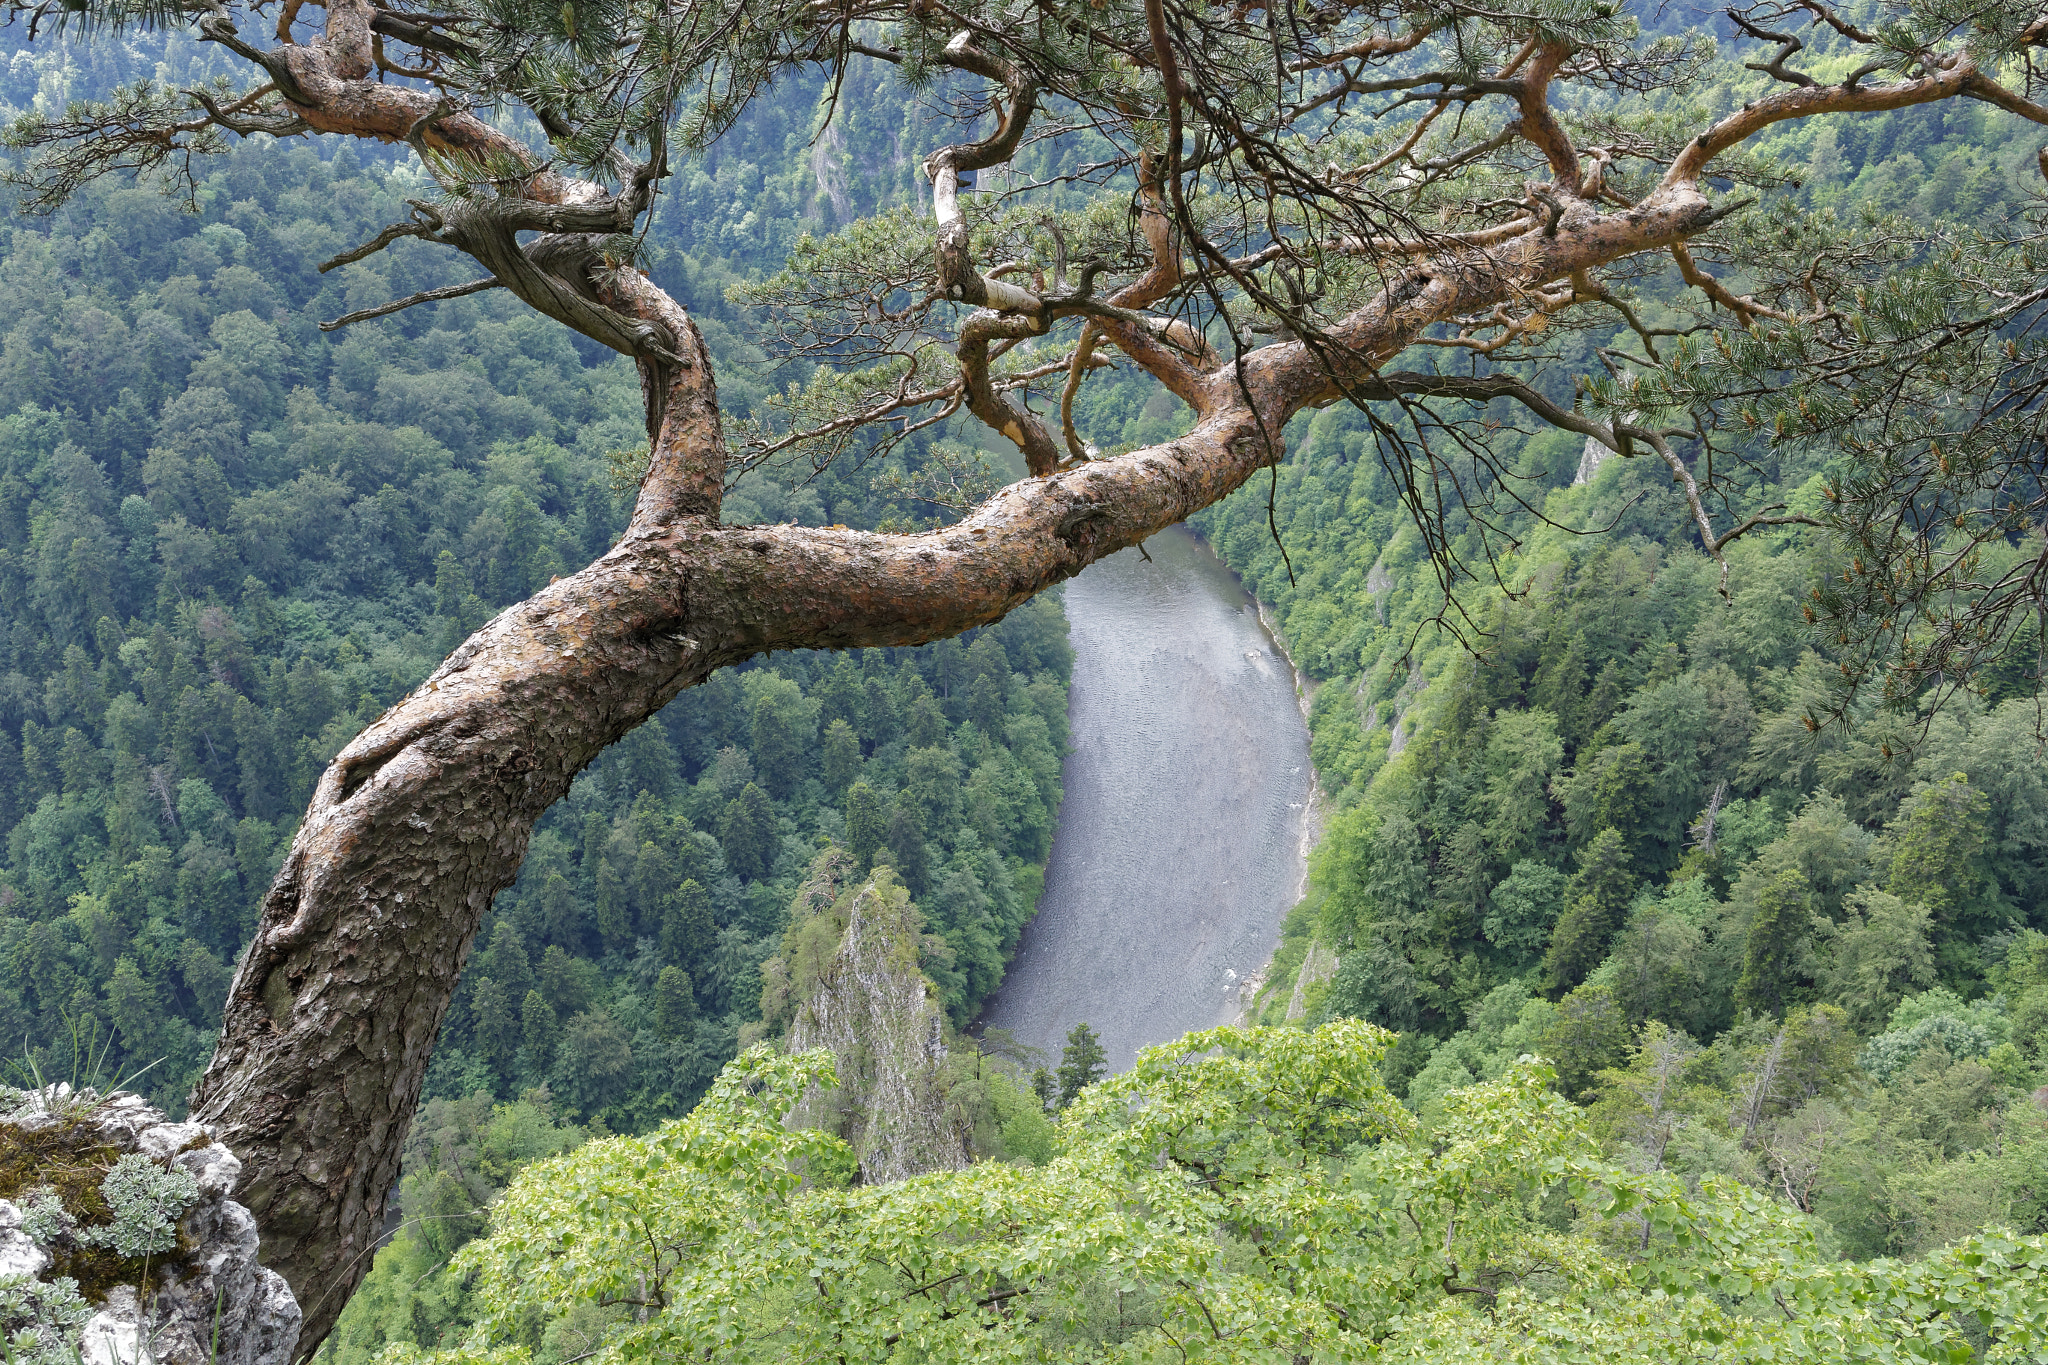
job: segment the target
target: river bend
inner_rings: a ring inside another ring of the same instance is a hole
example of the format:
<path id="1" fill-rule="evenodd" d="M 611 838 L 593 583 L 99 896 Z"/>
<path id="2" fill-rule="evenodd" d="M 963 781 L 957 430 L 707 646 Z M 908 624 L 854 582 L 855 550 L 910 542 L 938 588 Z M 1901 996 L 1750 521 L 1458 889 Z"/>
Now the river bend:
<path id="1" fill-rule="evenodd" d="M 1075 654 L 1070 697 L 1071 753 L 1064 766 L 1065 793 L 1039 910 L 982 1021 L 1045 1051 L 1050 1066 L 1074 1023 L 1085 1020 L 1101 1035 L 1112 1069 L 1125 1070 L 1139 1048 L 1236 1018 L 1248 978 L 1263 968 L 1277 943 L 1280 921 L 1301 892 L 1311 778 L 1307 733 L 1297 701 L 1292 671 L 1234 576 L 1194 535 L 1177 526 L 1147 541 L 1150 563 L 1133 548 L 1097 562 L 1069 583 L 1064 598 Z"/>

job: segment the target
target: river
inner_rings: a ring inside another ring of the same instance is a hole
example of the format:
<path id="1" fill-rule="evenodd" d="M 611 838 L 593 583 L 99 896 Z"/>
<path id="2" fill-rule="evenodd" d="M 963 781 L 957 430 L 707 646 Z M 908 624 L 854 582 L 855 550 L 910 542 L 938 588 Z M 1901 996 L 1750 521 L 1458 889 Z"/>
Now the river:
<path id="1" fill-rule="evenodd" d="M 1312 778 L 1306 732 L 1290 667 L 1235 577 L 1197 537 L 1177 526 L 1146 542 L 1150 563 L 1133 548 L 1097 562 L 1069 583 L 1064 598 L 1075 653 L 1069 708 L 1071 751 L 1064 768 L 1064 797 L 1042 899 L 1003 984 L 984 1012 L 982 1024 L 1008 1030 L 1056 1063 L 1069 1029 L 1085 1020 L 1100 1034 L 1113 1070 L 1127 1069 L 1139 1048 L 1236 1018 L 1248 979 L 1264 968 L 1277 944 L 1280 921 L 1301 893 Z"/>

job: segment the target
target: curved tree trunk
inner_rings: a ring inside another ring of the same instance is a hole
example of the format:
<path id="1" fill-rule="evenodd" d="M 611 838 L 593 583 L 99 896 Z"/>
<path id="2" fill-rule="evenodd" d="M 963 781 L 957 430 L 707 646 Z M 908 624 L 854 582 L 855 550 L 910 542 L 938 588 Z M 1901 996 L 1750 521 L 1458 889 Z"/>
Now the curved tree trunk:
<path id="1" fill-rule="evenodd" d="M 321 1342 L 368 1263 L 433 1046 L 472 940 L 493 896 L 516 878 L 533 823 L 600 751 L 717 668 L 771 649 L 922 643 L 996 620 L 1028 597 L 1224 496 L 1266 461 L 1266 445 L 1236 413 L 1205 423 L 1185 441 L 1098 468 L 1029 481 L 998 496 L 968 523 L 924 535 L 895 536 L 785 527 L 719 527 L 713 515 L 673 515 L 718 439 L 715 393 L 701 338 L 683 323 L 690 360 L 670 392 L 665 448 L 695 455 L 657 463 L 634 521 L 617 546 L 593 565 L 500 614 L 342 751 L 322 778 L 231 987 L 221 1039 L 192 1106 L 246 1162 L 241 1198 L 259 1217 L 266 1262 L 293 1283 L 306 1314 L 302 1350 Z"/>

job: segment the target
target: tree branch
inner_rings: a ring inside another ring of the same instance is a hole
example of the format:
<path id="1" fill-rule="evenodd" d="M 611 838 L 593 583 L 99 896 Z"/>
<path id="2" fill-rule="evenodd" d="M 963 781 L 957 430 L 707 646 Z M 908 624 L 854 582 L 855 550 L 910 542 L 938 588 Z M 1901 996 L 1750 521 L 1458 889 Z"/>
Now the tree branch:
<path id="1" fill-rule="evenodd" d="M 1550 166 L 1555 184 L 1562 193 L 1577 199 L 1582 191 L 1577 152 L 1549 106 L 1548 93 L 1551 80 L 1570 52 L 1562 42 L 1550 42 L 1540 46 L 1516 87 L 1516 98 L 1520 110 L 1522 135 L 1542 152 Z"/>
<path id="2" fill-rule="evenodd" d="M 502 283 L 494 277 L 485 277 L 468 283 L 423 291 L 386 304 L 344 315 L 334 320 L 318 324 L 321 332 L 332 332 L 354 323 L 389 315 L 423 303 L 443 301 L 502 287 Z"/>
<path id="3" fill-rule="evenodd" d="M 1960 55 L 1949 65 L 1917 79 L 1876 87 L 1816 85 L 1772 94 L 1722 118 L 1684 147 L 1661 180 L 1665 189 L 1696 185 L 1707 164 L 1716 156 L 1777 122 L 1832 113 L 1886 111 L 1950 98 L 1965 91 L 1979 75 L 1972 59 Z"/>

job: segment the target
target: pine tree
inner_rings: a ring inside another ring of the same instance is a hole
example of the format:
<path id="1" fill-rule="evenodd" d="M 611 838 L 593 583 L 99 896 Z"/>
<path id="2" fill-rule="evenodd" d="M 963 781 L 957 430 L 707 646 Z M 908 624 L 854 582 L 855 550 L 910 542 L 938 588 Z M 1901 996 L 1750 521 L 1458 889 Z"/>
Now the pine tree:
<path id="1" fill-rule="evenodd" d="M 901 723 L 896 705 L 885 684 L 879 678 L 869 677 L 863 685 L 863 701 L 859 731 L 870 751 L 892 742 L 901 733 Z"/>
<path id="2" fill-rule="evenodd" d="M 470 633 L 468 619 L 470 614 L 469 603 L 475 600 L 473 585 L 469 575 L 451 551 L 443 549 L 438 555 L 435 564 L 436 611 L 442 622 L 439 644 L 442 653 L 450 651 Z"/>
<path id="3" fill-rule="evenodd" d="M 584 915 L 570 883 L 561 872 L 551 870 L 544 881 L 539 898 L 541 931 L 547 942 L 560 944 L 572 952 L 581 952 L 584 944 Z"/>
<path id="4" fill-rule="evenodd" d="M 282 794 L 279 781 L 283 774 L 283 765 L 277 756 L 274 732 L 265 714 L 246 698 L 237 698 L 233 714 L 241 804 L 244 814 L 263 820 L 274 820 L 282 811 Z"/>
<path id="5" fill-rule="evenodd" d="M 544 952 L 537 971 L 537 986 L 559 1017 L 572 1015 L 589 1005 L 589 988 L 575 961 L 558 945 L 550 945 Z"/>
<path id="6" fill-rule="evenodd" d="M 882 847 L 887 829 L 878 794 L 866 782 L 856 782 L 848 790 L 846 802 L 846 825 L 848 849 L 864 873 L 872 865 L 875 854 Z"/>
<path id="7" fill-rule="evenodd" d="M 803 753 L 798 736 L 772 701 L 765 696 L 757 703 L 752 722 L 751 758 L 760 781 L 776 798 L 787 799 L 802 779 Z"/>
<path id="8" fill-rule="evenodd" d="M 156 1042 L 161 1019 L 161 1004 L 154 989 L 144 978 L 133 959 L 123 955 L 118 961 L 105 989 L 109 1016 L 116 1030 L 122 1047 L 131 1060 L 143 1060 L 143 1053 Z"/>
<path id="9" fill-rule="evenodd" d="M 863 703 L 862 680 L 850 656 L 841 655 L 830 673 L 809 691 L 809 699 L 818 703 L 818 723 L 828 730 L 837 722 L 844 721 L 851 730 L 859 725 Z"/>
<path id="10" fill-rule="evenodd" d="M 968 718 L 990 738 L 1001 738 L 1007 698 L 1002 685 L 993 675 L 985 673 L 974 678 L 968 688 L 966 712 Z"/>
<path id="11" fill-rule="evenodd" d="M 509 1079 L 516 1064 L 518 1047 L 521 1041 L 521 1025 L 510 996 L 505 987 L 496 980 L 485 978 L 476 987 L 471 1002 L 473 1033 L 479 1053 L 502 1080 Z"/>
<path id="12" fill-rule="evenodd" d="M 648 936 L 658 936 L 666 918 L 669 904 L 679 882 L 672 853 L 666 845 L 647 840 L 641 844 L 635 863 L 631 886 L 636 933 Z"/>
<path id="13" fill-rule="evenodd" d="M 270 590 L 261 578 L 251 575 L 244 579 L 240 610 L 245 636 L 251 646 L 261 654 L 271 654 L 277 649 L 281 640 L 282 622 Z"/>
<path id="14" fill-rule="evenodd" d="M 0 728 L 0 826 L 11 829 L 24 811 L 26 778 L 20 749 L 12 735 L 5 728 Z"/>
<path id="15" fill-rule="evenodd" d="M 1594 1081 L 1600 1071 L 1623 1063 L 1632 1034 L 1627 1016 L 1607 989 L 1588 985 L 1573 990 L 1560 1001 L 1540 1044 L 1540 1052 L 1556 1066 L 1559 1086 L 1570 1096 L 1580 1096 Z"/>
<path id="16" fill-rule="evenodd" d="M 660 931 L 659 948 L 664 960 L 671 965 L 693 970 L 706 960 L 716 942 L 716 929 L 707 894 L 695 879 L 684 880 L 670 900 Z"/>
<path id="17" fill-rule="evenodd" d="M 488 945 L 475 961 L 473 969 L 481 975 L 494 979 L 502 984 L 508 994 L 508 1003 L 521 1001 L 534 983 L 531 957 L 523 938 L 511 923 L 501 920 L 493 929 Z"/>
<path id="18" fill-rule="evenodd" d="M 1970 785 L 1967 776 L 1958 772 L 1915 793 L 1904 817 L 1893 821 L 1886 831 L 1893 850 L 1886 889 L 1903 901 L 1925 905 L 1933 917 L 1938 941 L 1952 931 L 1958 920 L 1983 918 L 1981 902 L 1995 883 L 1985 866 L 1990 799 Z"/>
<path id="19" fill-rule="evenodd" d="M 1623 923 L 1635 888 L 1628 848 L 1620 833 L 1610 828 L 1595 836 L 1580 854 L 1580 870 L 1566 890 L 1567 908 L 1556 927 L 1544 959 L 1545 986 L 1555 999 L 1576 986 L 1605 958 L 1608 945 Z"/>
<path id="20" fill-rule="evenodd" d="M 947 722 L 935 699 L 928 694 L 918 696 L 911 705 L 908 726 L 908 742 L 910 748 L 927 748 L 945 744 L 948 732 Z"/>
<path id="21" fill-rule="evenodd" d="M 1781 1016 L 1792 1003 L 1805 974 L 1805 949 L 1812 933 L 1814 901 L 1811 885 L 1798 869 L 1785 869 L 1759 892 L 1745 947 L 1743 967 L 1735 989 L 1736 1007 L 1773 1017 Z"/>
<path id="22" fill-rule="evenodd" d="M 763 880 L 770 874 L 776 852 L 777 826 L 776 816 L 765 793 L 751 781 L 726 806 L 718 821 L 718 838 L 730 870 L 745 880 Z"/>
<path id="23" fill-rule="evenodd" d="M 596 880 L 595 924 L 604 950 L 608 952 L 622 952 L 629 946 L 633 937 L 628 880 L 607 852 L 599 857 Z"/>
<path id="24" fill-rule="evenodd" d="M 1068 1035 L 1057 1072 L 1059 1086 L 1058 1107 L 1064 1108 L 1071 1104 L 1081 1091 L 1107 1074 L 1107 1058 L 1098 1035 L 1085 1021 L 1076 1024 Z"/>
<path id="25" fill-rule="evenodd" d="M 900 797 L 890 805 L 886 842 L 899 877 L 914 897 L 923 897 L 931 887 L 931 860 L 924 834 L 923 820 L 915 803 Z"/>
<path id="26" fill-rule="evenodd" d="M 75 727 L 66 727 L 59 749 L 58 765 L 65 794 L 83 796 L 98 790 L 105 782 L 103 755 L 83 732 Z"/>
<path id="27" fill-rule="evenodd" d="M 655 1025 L 657 1033 L 667 1041 L 676 1041 L 686 1036 L 697 1018 L 698 1011 L 690 975 L 680 967 L 672 965 L 663 968 L 657 980 L 655 995 Z"/>
<path id="28" fill-rule="evenodd" d="M 861 761 L 860 741 L 852 727 L 844 719 L 834 719 L 825 729 L 822 740 L 821 775 L 827 792 L 837 797 L 859 776 Z"/>
<path id="29" fill-rule="evenodd" d="M 521 1009 L 521 1034 L 530 1069 L 537 1075 L 544 1074 L 552 1064 L 560 1033 L 560 1018 L 537 988 L 527 991 Z"/>

